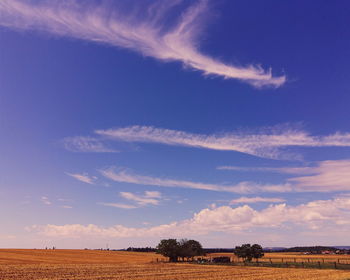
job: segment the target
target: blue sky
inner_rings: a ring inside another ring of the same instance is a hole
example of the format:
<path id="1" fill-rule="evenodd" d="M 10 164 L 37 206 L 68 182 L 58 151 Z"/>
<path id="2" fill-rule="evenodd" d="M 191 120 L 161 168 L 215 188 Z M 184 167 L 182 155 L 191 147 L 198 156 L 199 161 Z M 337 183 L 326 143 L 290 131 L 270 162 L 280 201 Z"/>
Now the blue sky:
<path id="1" fill-rule="evenodd" d="M 258 242 L 265 246 L 323 245 L 347 245 L 350 226 L 350 131 L 349 123 L 350 75 L 349 4 L 345 1 L 307 3 L 300 1 L 159 1 L 130 2 L 91 1 L 88 5 L 78 1 L 43 1 L 5 0 L 0 3 L 0 208 L 1 214 L 0 247 L 36 247 L 55 246 L 62 248 L 104 247 L 155 246 L 160 238 L 195 238 L 208 247 L 231 247 L 246 242 Z"/>

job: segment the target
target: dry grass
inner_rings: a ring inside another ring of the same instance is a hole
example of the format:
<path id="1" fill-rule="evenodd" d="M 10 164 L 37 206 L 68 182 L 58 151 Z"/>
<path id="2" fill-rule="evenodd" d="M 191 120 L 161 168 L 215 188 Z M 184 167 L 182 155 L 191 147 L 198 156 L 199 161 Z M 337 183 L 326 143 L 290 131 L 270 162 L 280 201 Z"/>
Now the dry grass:
<path id="1" fill-rule="evenodd" d="M 155 259 L 158 255 L 146 253 L 69 250 L 0 250 L 0 280 L 12 280 L 48 279 L 52 280 L 87 279 L 99 280 L 116 279 L 134 279 L 143 280 L 150 279 L 173 280 L 195 280 L 199 279 L 228 280 L 236 279 L 245 280 L 258 280 L 262 279 L 277 280 L 295 280 L 299 279 L 308 280 L 314 279 L 321 280 L 341 280 L 350 279 L 350 272 L 335 270 L 317 270 L 282 268 L 244 267 L 218 266 L 212 265 L 208 266 L 202 265 L 184 264 L 150 263 L 150 261 Z"/>
<path id="2" fill-rule="evenodd" d="M 114 251 L 84 250 L 37 250 L 15 249 L 0 249 L 0 265 L 3 264 L 9 265 L 10 264 L 125 264 L 131 263 L 138 264 L 148 263 L 160 256 L 154 253 L 145 253 Z"/>

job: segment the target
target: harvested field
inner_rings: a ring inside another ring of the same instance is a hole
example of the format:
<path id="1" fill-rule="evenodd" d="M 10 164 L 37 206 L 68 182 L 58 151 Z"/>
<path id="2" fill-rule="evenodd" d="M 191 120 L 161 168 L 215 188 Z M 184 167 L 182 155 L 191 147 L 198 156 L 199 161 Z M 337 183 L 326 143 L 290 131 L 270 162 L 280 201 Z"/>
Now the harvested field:
<path id="1" fill-rule="evenodd" d="M 288 262 L 303 262 L 307 263 L 308 262 L 313 263 L 317 262 L 326 263 L 333 263 L 335 262 L 341 264 L 350 264 L 350 255 L 338 255 L 334 254 L 324 255 L 317 254 L 313 255 L 309 255 L 301 253 L 294 252 L 288 253 L 265 253 L 264 257 L 258 260 L 261 262 L 271 262 L 275 263 Z M 238 261 L 240 260 L 231 253 L 215 253 L 208 255 L 208 257 L 223 256 L 229 256 L 234 261 Z"/>
<path id="2" fill-rule="evenodd" d="M 150 263 L 157 255 L 150 253 L 117 252 L 99 251 L 71 250 L 0 250 L 0 280 L 15 279 L 21 280 L 38 279 L 50 279 L 55 280 L 82 279 L 137 279 L 141 280 L 150 279 L 173 280 L 196 280 L 203 279 L 226 280 L 232 279 L 253 280 L 264 279 L 275 280 L 279 279 L 287 280 L 298 279 L 309 280 L 313 279 L 322 280 L 333 280 L 337 279 L 341 280 L 350 279 L 350 272 L 338 270 L 328 270 L 280 268 L 248 267 L 205 265 L 156 263 Z"/>

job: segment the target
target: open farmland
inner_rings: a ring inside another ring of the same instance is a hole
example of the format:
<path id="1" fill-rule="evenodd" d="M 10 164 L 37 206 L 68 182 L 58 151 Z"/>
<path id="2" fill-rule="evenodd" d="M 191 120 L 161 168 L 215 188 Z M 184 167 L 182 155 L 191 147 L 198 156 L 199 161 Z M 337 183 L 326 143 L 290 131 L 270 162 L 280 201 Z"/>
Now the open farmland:
<path id="1" fill-rule="evenodd" d="M 294 252 L 282 252 L 280 253 L 265 253 L 264 257 L 260 258 L 259 261 L 261 263 L 285 263 L 287 262 L 291 263 L 295 262 L 300 263 L 302 262 L 307 263 L 315 263 L 320 262 L 321 264 L 326 263 L 332 263 L 336 262 L 338 264 L 350 264 L 350 255 L 341 255 L 331 254 L 327 255 L 315 254 L 310 254 L 310 255 L 297 252 L 293 253 Z M 217 256 L 227 256 L 231 258 L 231 260 L 237 262 L 241 260 L 236 257 L 231 253 L 214 253 L 208 255 L 207 258 L 211 258 Z"/>
<path id="2" fill-rule="evenodd" d="M 52 279 L 56 280 L 79 279 L 141 279 L 183 280 L 215 279 L 219 280 L 230 279 L 254 280 L 263 279 L 277 280 L 278 279 L 294 280 L 298 279 L 309 280 L 309 279 L 326 280 L 338 279 L 341 280 L 350 279 L 350 272 L 339 270 L 329 270 L 253 267 L 209 265 L 200 265 L 181 263 L 177 264 L 161 263 L 156 263 L 152 262 L 159 256 L 152 253 L 118 252 L 106 251 L 71 250 L 0 250 L 0 280 L 11 279 Z"/>

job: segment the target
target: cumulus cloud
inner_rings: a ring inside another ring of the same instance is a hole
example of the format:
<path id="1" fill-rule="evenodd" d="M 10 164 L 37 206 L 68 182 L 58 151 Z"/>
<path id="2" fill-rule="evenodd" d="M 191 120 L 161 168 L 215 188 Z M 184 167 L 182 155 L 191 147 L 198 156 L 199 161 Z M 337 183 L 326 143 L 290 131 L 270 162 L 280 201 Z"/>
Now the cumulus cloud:
<path id="1" fill-rule="evenodd" d="M 89 176 L 88 174 L 70 173 L 65 173 L 68 175 L 74 178 L 75 178 L 75 179 L 88 184 L 94 184 L 95 180 L 97 180 L 97 177 L 93 176 Z"/>
<path id="2" fill-rule="evenodd" d="M 95 1 L 84 2 L 74 1 L 42 1 L 2 0 L 0 4 L 0 25 L 9 28 L 29 30 L 36 30 L 62 36 L 75 38 L 109 45 L 130 50 L 163 61 L 178 61 L 188 68 L 200 71 L 206 75 L 215 75 L 230 79 L 237 79 L 251 84 L 257 87 L 267 86 L 278 87 L 287 81 L 285 76 L 273 77 L 270 69 L 266 71 L 259 66 L 250 65 L 246 66 L 238 66 L 220 61 L 204 54 L 199 51 L 199 36 L 209 13 L 208 0 L 198 0 L 177 16 L 174 22 L 169 23 L 169 19 L 175 15 L 174 7 L 185 1 L 156 1 L 149 7 L 140 7 L 141 13 L 136 12 L 128 14 L 120 7 L 116 3 L 104 1 L 98 5 Z M 138 0 L 138 5 L 146 4 Z"/>
<path id="3" fill-rule="evenodd" d="M 206 190 L 223 192 L 242 193 L 252 193 L 257 191 L 274 192 L 286 192 L 291 191 L 291 187 L 287 184 L 279 185 L 267 184 L 265 185 L 252 182 L 241 182 L 234 185 L 230 185 L 214 184 L 172 179 L 162 178 L 140 175 L 134 173 L 126 169 L 118 169 L 111 167 L 100 171 L 102 175 L 116 182 L 128 183 L 133 184 L 146 185 L 162 187 L 167 187 L 184 188 Z"/>
<path id="4" fill-rule="evenodd" d="M 323 136 L 313 136 L 303 130 L 291 128 L 289 125 L 276 127 L 266 128 L 256 132 L 244 132 L 213 134 L 195 134 L 182 131 L 159 128 L 148 126 L 133 126 L 122 128 L 115 128 L 103 130 L 95 130 L 97 134 L 119 141 L 149 143 L 154 143 L 178 146 L 183 146 L 207 149 L 229 151 L 236 151 L 256 156 L 270 158 L 278 158 L 292 156 L 284 151 L 283 148 L 292 147 L 350 147 L 350 133 L 338 134 Z"/>
<path id="5" fill-rule="evenodd" d="M 285 202 L 285 199 L 279 198 L 260 197 L 259 197 L 240 197 L 240 198 L 232 200 L 231 200 L 230 204 L 247 203 L 247 204 L 254 203 L 264 202 L 273 203 L 278 203 Z"/>
<path id="6" fill-rule="evenodd" d="M 319 200 L 294 206 L 289 206 L 285 204 L 271 205 L 259 211 L 254 209 L 247 205 L 234 208 L 227 206 L 223 206 L 215 208 L 206 208 L 194 214 L 192 218 L 176 222 L 150 227 L 133 228 L 120 225 L 109 227 L 102 227 L 94 224 L 86 225 L 77 224 L 57 225 L 50 224 L 42 226 L 34 225 L 28 229 L 49 237 L 65 237 L 69 238 L 76 237 L 93 236 L 114 238 L 133 237 L 174 237 L 195 236 L 202 235 L 214 232 L 221 232 L 230 233 L 252 229 L 267 228 L 283 228 L 292 224 L 314 230 L 329 230 L 330 233 L 335 230 L 345 229 L 350 230 L 350 197 L 345 197 L 326 200 Z"/>
<path id="7" fill-rule="evenodd" d="M 101 140 L 91 137 L 75 136 L 77 137 L 67 137 L 62 140 L 62 142 L 64 146 L 68 151 L 75 152 L 100 153 L 114 153 L 119 151 L 112 149 L 111 149 L 105 146 L 105 145 Z"/>

